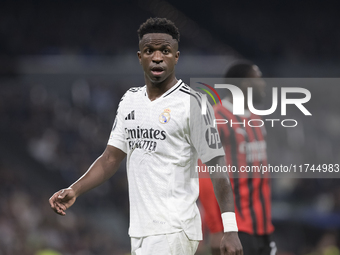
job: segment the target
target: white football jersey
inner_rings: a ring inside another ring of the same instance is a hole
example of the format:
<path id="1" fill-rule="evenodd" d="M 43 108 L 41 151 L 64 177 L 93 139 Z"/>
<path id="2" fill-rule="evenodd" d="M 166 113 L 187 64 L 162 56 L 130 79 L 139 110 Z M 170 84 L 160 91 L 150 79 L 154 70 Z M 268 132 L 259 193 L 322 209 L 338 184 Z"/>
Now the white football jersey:
<path id="1" fill-rule="evenodd" d="M 140 237 L 184 231 L 191 240 L 202 240 L 201 220 L 196 203 L 199 193 L 198 174 L 195 170 L 198 157 L 205 163 L 217 156 L 225 156 L 217 131 L 213 126 L 214 115 L 212 108 L 208 103 L 206 115 L 201 114 L 202 94 L 191 89 L 180 80 L 174 86 L 154 101 L 150 101 L 145 87 L 132 88 L 125 93 L 119 105 L 113 127 L 108 144 L 124 151 L 127 155 L 127 170 L 130 205 L 130 221 L 129 236 L 134 237 Z"/>

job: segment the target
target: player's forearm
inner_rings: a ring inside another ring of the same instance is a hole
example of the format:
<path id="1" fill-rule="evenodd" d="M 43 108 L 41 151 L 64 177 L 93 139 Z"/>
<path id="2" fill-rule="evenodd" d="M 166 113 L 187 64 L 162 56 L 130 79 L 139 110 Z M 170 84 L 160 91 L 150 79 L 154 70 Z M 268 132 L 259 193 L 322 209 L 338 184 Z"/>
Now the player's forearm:
<path id="1" fill-rule="evenodd" d="M 70 186 L 75 192 L 77 197 L 86 192 L 98 186 L 110 178 L 118 169 L 121 162 L 123 158 L 119 157 L 113 157 L 106 149 L 103 154 L 99 157 L 96 160 L 90 167 L 85 174 L 81 177 L 74 183 Z"/>
<path id="2" fill-rule="evenodd" d="M 214 188 L 215 195 L 219 205 L 221 212 L 221 213 L 228 212 L 234 212 L 234 204 L 232 190 L 229 179 L 227 178 L 212 178 L 212 181 Z"/>
<path id="3" fill-rule="evenodd" d="M 215 172 L 211 174 L 211 180 L 213 184 L 214 190 L 215 195 L 221 211 L 221 213 L 228 212 L 234 212 L 234 203 L 232 190 L 231 185 L 229 178 L 228 173 L 222 172 Z M 225 161 L 223 156 L 219 157 L 217 157 L 206 163 L 207 166 L 215 166 L 217 170 L 216 164 L 222 167 L 225 166 Z"/>

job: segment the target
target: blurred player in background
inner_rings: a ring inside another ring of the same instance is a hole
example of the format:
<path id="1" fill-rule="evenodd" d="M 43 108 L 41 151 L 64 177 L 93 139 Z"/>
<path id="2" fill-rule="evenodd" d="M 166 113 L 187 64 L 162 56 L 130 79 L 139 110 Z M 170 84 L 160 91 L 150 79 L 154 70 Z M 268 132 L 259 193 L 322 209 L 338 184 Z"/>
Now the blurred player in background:
<path id="1" fill-rule="evenodd" d="M 271 191 L 269 178 L 261 178 L 260 173 L 242 173 L 236 172 L 230 174 L 234 194 L 235 210 L 239 232 L 239 237 L 241 241 L 245 255 L 274 255 L 276 251 L 275 243 L 271 241 L 270 236 L 274 229 L 271 220 L 271 206 L 270 195 Z M 247 100 L 245 100 L 245 116 L 233 115 L 232 104 L 232 97 L 226 96 L 222 101 L 222 105 L 217 105 L 214 109 L 216 119 L 228 120 L 228 124 L 218 124 L 217 126 L 224 149 L 227 165 L 236 166 L 237 171 L 242 166 L 258 166 L 267 164 L 266 142 L 265 140 L 266 132 L 264 127 L 252 127 L 248 125 L 248 121 L 252 119 L 260 119 L 260 117 L 253 114 L 247 109 Z M 200 178 L 200 201 L 204 209 L 204 221 L 210 231 L 210 243 L 213 255 L 220 255 L 219 242 L 223 234 L 223 227 L 219 209 L 215 198 L 212 184 L 209 178 Z M 226 74 L 226 78 L 239 78 L 232 84 L 240 88 L 245 96 L 247 93 L 247 87 L 253 87 L 253 103 L 260 103 L 265 95 L 265 83 L 261 78 L 262 74 L 257 66 L 247 61 L 240 61 L 228 69 Z M 252 126 L 256 126 L 260 124 L 253 123 Z M 254 79 L 241 79 L 243 78 L 256 78 Z"/>
<path id="2" fill-rule="evenodd" d="M 99 185 L 108 179 L 117 171 L 122 160 L 127 156 L 127 171 L 129 187 L 130 211 L 130 223 L 129 234 L 131 238 L 132 255 L 193 255 L 197 249 L 198 241 L 202 239 L 201 221 L 196 202 L 199 191 L 198 178 L 191 178 L 191 160 L 196 163 L 199 156 L 208 166 L 225 165 L 224 152 L 221 143 L 214 147 L 205 139 L 201 139 L 206 131 L 214 128 L 212 124 L 214 120 L 211 106 L 207 106 L 211 117 L 207 118 L 201 114 L 201 95 L 190 88 L 175 76 L 175 66 L 179 58 L 178 44 L 179 40 L 179 32 L 176 26 L 169 20 L 160 18 L 150 18 L 138 29 L 139 45 L 138 57 L 144 71 L 145 86 L 132 88 L 127 91 L 120 102 L 107 147 L 102 155 L 96 160 L 85 174 L 68 188 L 56 192 L 50 199 L 50 204 L 53 210 L 61 215 L 65 215 L 65 210 L 72 206 L 78 196 Z M 242 248 L 238 237 L 231 185 L 227 174 L 222 173 L 217 175 L 212 180 L 219 206 L 227 223 L 224 226 L 227 231 L 223 236 L 221 243 L 221 253 L 242 255 Z M 189 117 L 194 119 L 195 125 L 189 125 Z M 198 111 L 191 111 L 192 107 Z"/>

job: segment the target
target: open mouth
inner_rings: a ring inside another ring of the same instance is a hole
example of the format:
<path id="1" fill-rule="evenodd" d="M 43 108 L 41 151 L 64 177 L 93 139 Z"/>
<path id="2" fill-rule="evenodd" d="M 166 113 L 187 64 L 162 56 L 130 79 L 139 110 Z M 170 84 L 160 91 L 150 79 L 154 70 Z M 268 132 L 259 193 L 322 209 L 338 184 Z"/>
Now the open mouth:
<path id="1" fill-rule="evenodd" d="M 152 69 L 151 67 L 151 72 L 152 74 L 157 76 L 158 75 L 162 74 L 164 71 L 165 70 L 161 67 L 153 67 Z"/>

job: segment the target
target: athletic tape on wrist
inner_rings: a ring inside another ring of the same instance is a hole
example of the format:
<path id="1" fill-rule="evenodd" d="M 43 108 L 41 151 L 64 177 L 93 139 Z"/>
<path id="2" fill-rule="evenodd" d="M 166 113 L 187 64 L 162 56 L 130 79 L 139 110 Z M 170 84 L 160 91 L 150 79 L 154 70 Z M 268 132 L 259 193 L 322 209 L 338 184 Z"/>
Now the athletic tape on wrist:
<path id="1" fill-rule="evenodd" d="M 236 221 L 236 217 L 234 212 L 225 212 L 220 216 L 222 216 L 222 220 L 224 229 L 224 232 L 238 232 L 237 222 Z"/>

